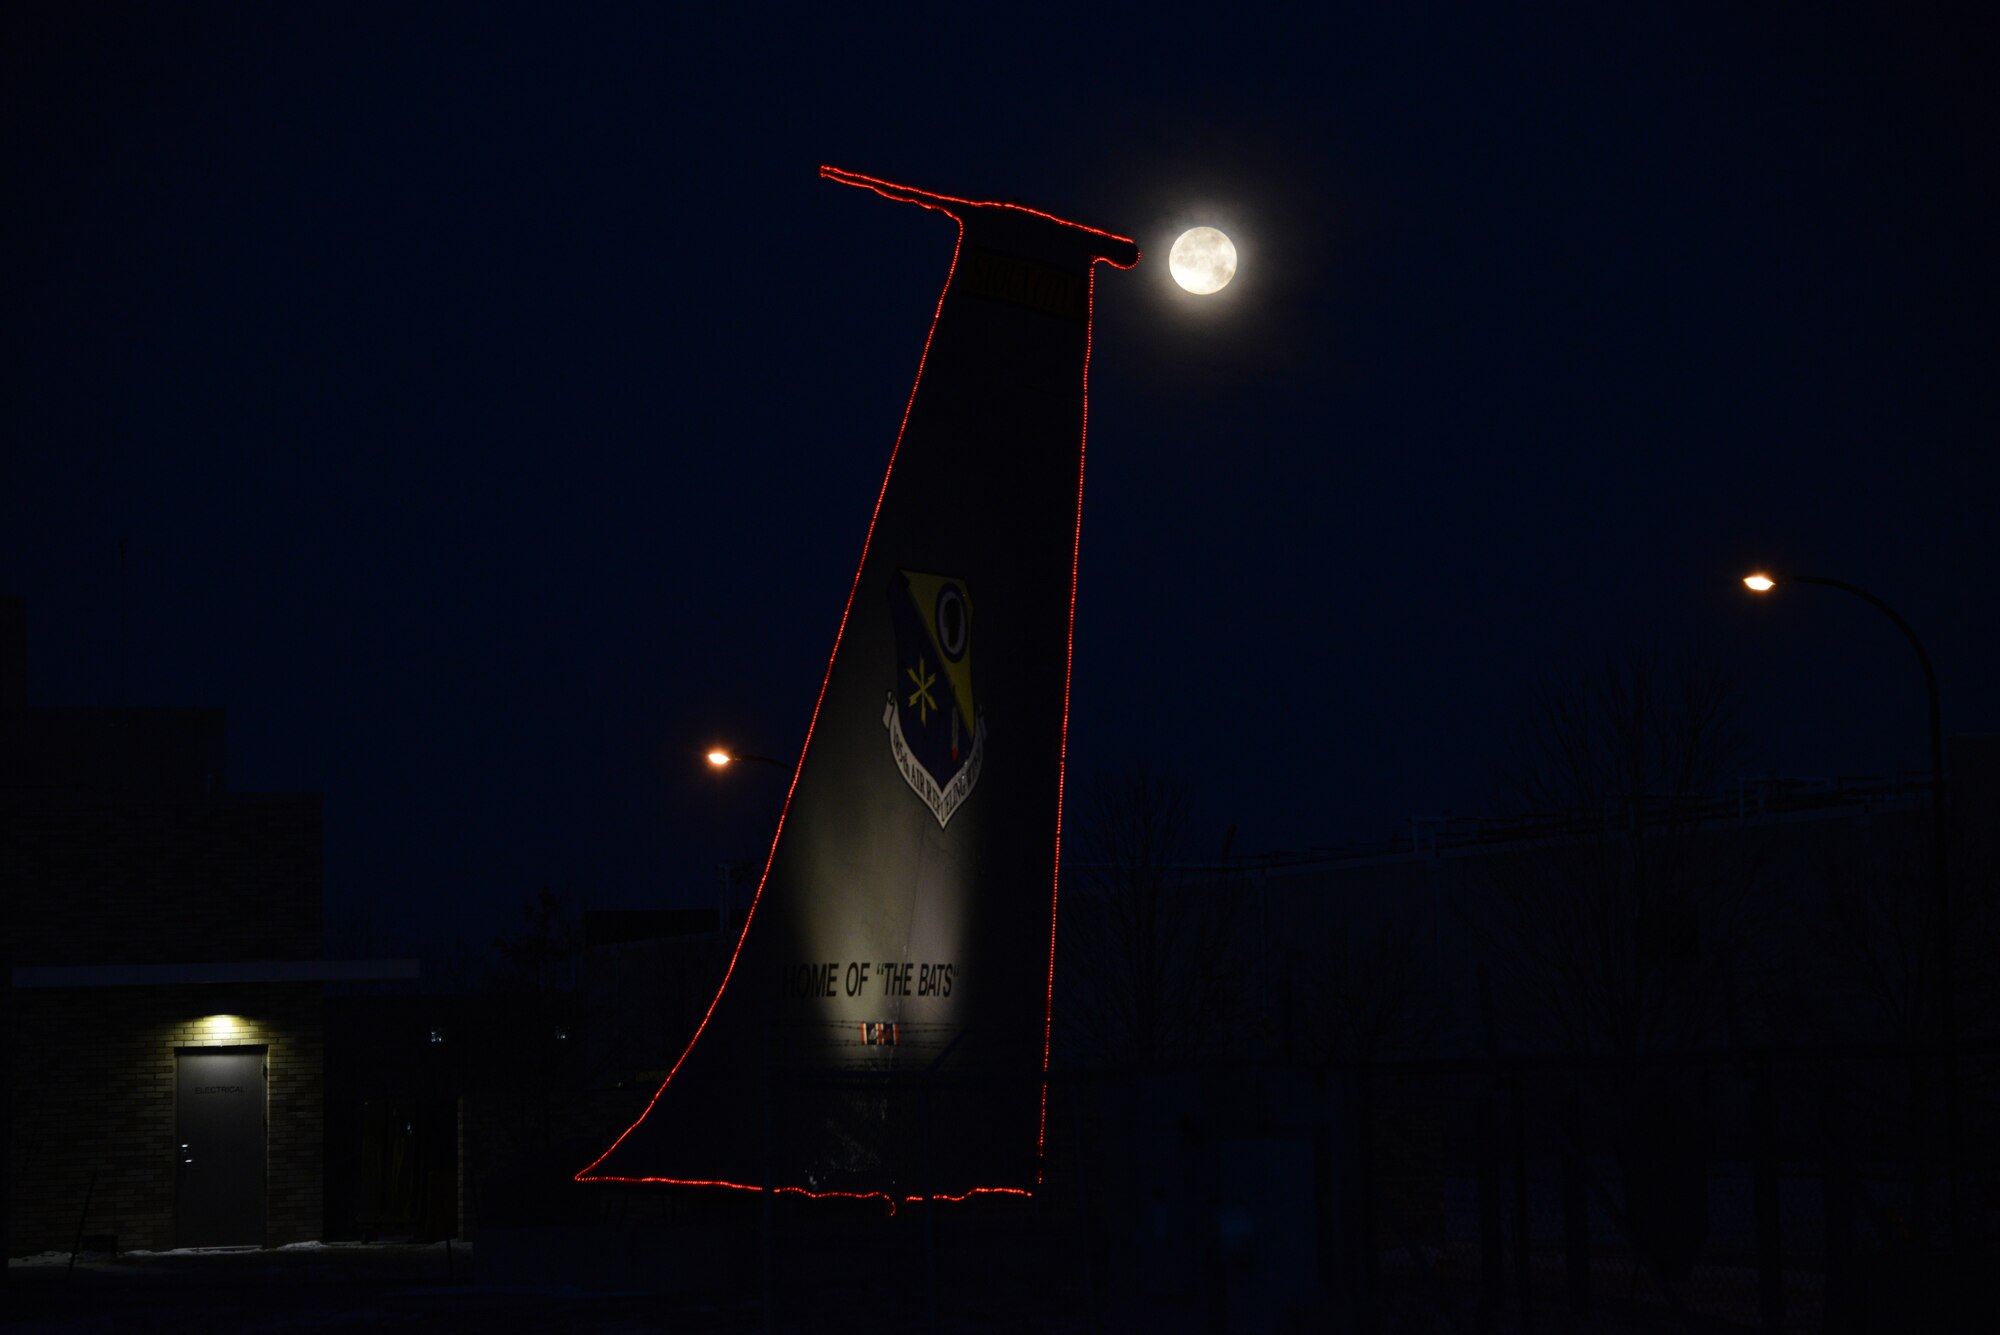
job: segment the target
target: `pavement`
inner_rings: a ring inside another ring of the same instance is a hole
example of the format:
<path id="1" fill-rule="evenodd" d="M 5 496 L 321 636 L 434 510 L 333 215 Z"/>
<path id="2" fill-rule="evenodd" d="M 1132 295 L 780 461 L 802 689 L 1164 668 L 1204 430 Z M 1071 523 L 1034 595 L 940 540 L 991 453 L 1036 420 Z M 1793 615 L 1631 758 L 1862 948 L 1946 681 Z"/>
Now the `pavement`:
<path id="1" fill-rule="evenodd" d="M 0 1324 L 12 1335 L 105 1335 L 242 1332 L 421 1330 L 427 1332 L 574 1332 L 578 1335 L 639 1335 L 644 1332 L 755 1331 L 763 1321 L 756 1294 L 618 1292 L 560 1286 L 475 1283 L 471 1243 L 327 1244 L 269 1250 L 240 1248 L 78 1255 L 73 1267 L 67 1252 L 10 1260 L 0 1298 Z"/>

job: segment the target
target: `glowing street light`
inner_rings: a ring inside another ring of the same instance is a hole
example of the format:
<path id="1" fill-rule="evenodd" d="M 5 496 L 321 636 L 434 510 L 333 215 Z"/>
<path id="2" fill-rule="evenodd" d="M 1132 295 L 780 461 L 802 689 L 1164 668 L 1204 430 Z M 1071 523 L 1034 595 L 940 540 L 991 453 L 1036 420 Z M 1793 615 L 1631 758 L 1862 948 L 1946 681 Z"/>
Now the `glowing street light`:
<path id="1" fill-rule="evenodd" d="M 737 751 L 721 746 L 714 746 L 706 752 L 707 763 L 713 768 L 720 771 L 739 761 L 764 764 L 789 773 L 793 771 L 793 765 L 765 756 Z"/>
<path id="2" fill-rule="evenodd" d="M 1862 599 L 1886 616 L 1905 636 L 1918 658 L 1927 691 L 1935 845 L 1935 908 L 1942 916 L 1947 904 L 1945 794 L 1945 778 L 1939 690 L 1931 658 L 1913 629 L 1896 611 L 1874 595 L 1856 585 L 1833 578 L 1791 574 L 1776 575 L 1761 571 L 1743 577 L 1744 586 L 1762 595 L 1782 583 L 1832 587 Z M 1940 917 L 1940 929 L 1947 919 Z"/>
<path id="3" fill-rule="evenodd" d="M 795 766 L 767 756 L 737 751 L 724 745 L 714 745 L 705 752 L 706 763 L 718 774 L 740 761 L 765 765 L 783 772 L 793 781 Z M 725 933 L 730 929 L 735 909 L 733 873 L 742 863 L 724 862 L 718 865 L 721 875 L 721 897 L 718 910 L 718 924 Z M 722 789 L 718 786 L 716 790 L 719 814 Z M 771 1198 L 766 1195 L 767 1206 Z"/>

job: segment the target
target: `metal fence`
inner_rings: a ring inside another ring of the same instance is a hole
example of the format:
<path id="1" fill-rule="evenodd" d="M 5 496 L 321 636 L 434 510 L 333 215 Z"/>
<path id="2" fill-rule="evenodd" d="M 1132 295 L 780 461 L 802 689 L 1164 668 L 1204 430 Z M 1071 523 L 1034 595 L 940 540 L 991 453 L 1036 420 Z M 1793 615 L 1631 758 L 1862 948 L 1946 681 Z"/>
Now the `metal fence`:
<path id="1" fill-rule="evenodd" d="M 1954 1063 L 1891 1048 L 1751 1049 L 1650 1058 L 1448 1060 L 1299 1068 L 1207 1066 L 1143 1072 L 1065 1069 L 1050 1073 L 1044 1185 L 1034 1197 L 903 1204 L 705 1198 L 643 1187 L 590 1193 L 604 1222 L 735 1235 L 746 1269 L 735 1284 L 762 1292 L 771 1329 L 880 1329 L 885 1322 L 949 1331 L 1510 1332 L 1728 1331 L 1861 1332 L 2000 1329 L 1984 1272 L 2000 1256 L 1993 1129 L 2000 1056 L 1991 1045 L 1958 1053 Z M 1943 1074 L 1954 1068 L 1962 1099 L 1958 1155 L 1948 1156 Z"/>
<path id="2" fill-rule="evenodd" d="M 1508 1330 L 1743 1329 L 1822 1331 L 1992 1329 L 1996 1310 L 1979 1273 L 1993 1253 L 1992 1052 L 1961 1054 L 1955 1064 L 1963 1124 L 1956 1154 L 1949 1154 L 1947 1068 L 1934 1054 L 1878 1049 L 1784 1049 L 1628 1061 L 1510 1061 L 1359 1071 L 1371 1173 L 1363 1328 Z M 1437 1153 L 1413 1152 L 1405 1128 L 1437 1122 Z"/>
<path id="3" fill-rule="evenodd" d="M 1316 1072 L 1200 1072 L 1196 1084 L 1234 1088 L 1236 1097 L 1179 1099 L 1140 1092 L 1106 1076 L 1080 1080 L 1058 1093 L 1093 1109 L 1075 1158 L 1103 1163 L 1120 1135 L 1147 1140 L 1147 1120 L 1179 1127 L 1180 1154 L 1140 1158 L 1125 1174 L 1054 1175 L 1082 1234 L 1110 1226 L 1108 1290 L 1120 1289 L 1117 1235 L 1142 1235 L 1146 1204 L 1178 1211 L 1189 1237 L 1167 1244 L 1196 1275 L 1182 1280 L 1182 1328 L 1231 1330 L 1488 1331 L 1756 1330 L 1814 1332 L 2000 1329 L 1986 1270 L 2000 1257 L 1993 1113 L 2000 1065 L 1991 1046 L 1958 1053 L 1955 1061 L 1888 1048 L 1762 1049 L 1643 1059 L 1522 1059 L 1357 1065 Z M 1265 1205 L 1286 1191 L 1283 1163 L 1312 1172 L 1311 1212 Z M 1943 1082 L 1951 1075 L 1961 1095 L 1955 1155 Z M 1295 1231 L 1310 1232 L 1311 1275 L 1286 1274 L 1298 1261 Z M 1144 1263 L 1122 1266 L 1124 1282 L 1145 1281 Z"/>

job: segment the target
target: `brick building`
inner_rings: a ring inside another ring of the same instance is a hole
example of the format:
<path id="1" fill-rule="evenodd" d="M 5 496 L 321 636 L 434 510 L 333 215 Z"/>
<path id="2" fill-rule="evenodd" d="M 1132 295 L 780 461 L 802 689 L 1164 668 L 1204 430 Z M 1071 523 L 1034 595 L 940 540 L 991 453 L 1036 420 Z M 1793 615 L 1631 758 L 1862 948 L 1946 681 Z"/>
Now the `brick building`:
<path id="1" fill-rule="evenodd" d="M 323 959 L 320 795 L 230 793 L 224 780 L 223 712 L 211 709 L 51 709 L 27 707 L 23 604 L 0 599 L 0 906 L 5 1058 L 0 1064 L 8 1255 L 71 1247 L 77 1233 L 114 1237 L 120 1249 L 239 1244 L 272 1246 L 323 1237 L 323 996 L 328 979 L 382 974 Z"/>

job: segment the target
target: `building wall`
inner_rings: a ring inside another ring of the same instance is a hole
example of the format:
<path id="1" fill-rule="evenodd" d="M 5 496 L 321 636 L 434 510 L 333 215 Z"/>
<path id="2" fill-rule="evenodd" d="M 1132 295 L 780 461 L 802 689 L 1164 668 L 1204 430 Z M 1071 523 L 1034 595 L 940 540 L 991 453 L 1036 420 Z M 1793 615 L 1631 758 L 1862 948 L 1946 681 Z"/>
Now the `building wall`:
<path id="1" fill-rule="evenodd" d="M 1558 837 L 1297 866 L 1270 873 L 1263 888 L 1266 992 L 1289 987 L 1308 1023 L 1326 1024 L 1336 998 L 1374 1018 L 1398 1008 L 1429 1014 L 1426 1024 L 1388 1025 L 1372 1056 L 1469 1057 L 1485 1054 L 1490 1039 L 1508 1052 L 1568 1049 L 1576 1035 L 1549 1025 L 1551 1008 L 1600 1002 L 1640 968 L 1657 988 L 1685 990 L 1678 1002 L 1653 1001 L 1650 1012 L 1698 1015 L 1702 1044 L 1893 1040 L 1882 997 L 1867 988 L 1855 955 L 1913 950 L 1929 862 L 1930 808 L 1921 796 L 1764 819 L 1724 820 L 1653 837 L 1637 854 L 1617 835 Z M 1904 942 L 1866 941 L 1854 925 L 1833 922 L 1826 905 L 1843 877 L 1868 885 Z M 1685 932 L 1645 912 L 1641 902 L 1685 908 Z M 1982 879 L 1967 858 L 1958 882 L 1969 887 Z"/>
<path id="2" fill-rule="evenodd" d="M 318 794 L 162 794 L 113 789 L 0 790 L 0 868 L 7 876 L 0 901 L 9 911 L 10 953 L 16 966 L 319 958 L 322 950 L 322 815 Z"/>
<path id="3" fill-rule="evenodd" d="M 91 1201 L 83 1232 L 116 1235 L 121 1249 L 175 1247 L 175 1049 L 254 1045 L 267 1046 L 267 1190 L 265 1246 L 318 1239 L 322 1231 L 323 1057 L 322 987 L 316 984 L 20 989 L 15 991 L 9 1255 L 70 1248 L 88 1195 Z"/>
<path id="4" fill-rule="evenodd" d="M 1144 1002 L 1165 1030 L 1159 1059 L 1277 1063 L 1482 1057 L 1495 1047 L 1507 1053 L 1825 1042 L 1890 1043 L 1900 1036 L 1894 1017 L 1909 1013 L 1930 891 L 1931 805 L 1922 789 L 1816 807 L 1651 828 L 1637 848 L 1615 827 L 1374 854 L 1287 858 L 1175 869 L 1150 916 L 1105 912 L 1088 873 L 1067 876 L 1057 945 L 1056 1060 L 1114 1067 L 1137 1058 L 1117 1025 Z M 1999 745 L 1958 738 L 1955 809 L 1961 1018 L 2000 1013 L 2000 987 L 1975 960 L 1979 931 L 1993 931 Z M 1621 1009 L 1619 1033 L 1606 1033 L 1608 1010 Z"/>
<path id="5" fill-rule="evenodd" d="M 225 717 L 219 709 L 43 709 L 27 703 L 25 611 L 19 599 L 0 598 L 0 969 L 318 960 L 323 951 L 321 800 L 317 794 L 235 794 L 225 789 Z M 323 1230 L 323 987 L 317 983 L 13 989 L 0 1112 L 8 1129 L 9 1254 L 71 1246 L 89 1194 L 88 1233 L 115 1233 L 122 1247 L 165 1248 L 175 1244 L 175 1047 L 267 1046 L 267 1244 L 320 1238 Z"/>

